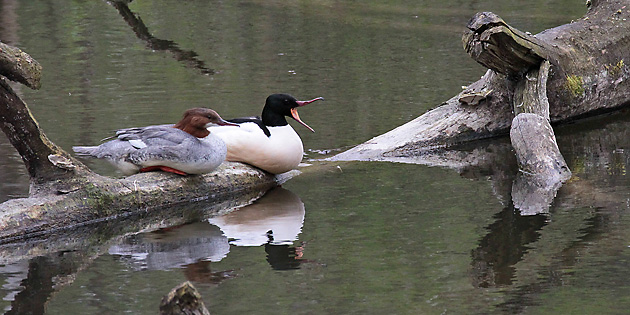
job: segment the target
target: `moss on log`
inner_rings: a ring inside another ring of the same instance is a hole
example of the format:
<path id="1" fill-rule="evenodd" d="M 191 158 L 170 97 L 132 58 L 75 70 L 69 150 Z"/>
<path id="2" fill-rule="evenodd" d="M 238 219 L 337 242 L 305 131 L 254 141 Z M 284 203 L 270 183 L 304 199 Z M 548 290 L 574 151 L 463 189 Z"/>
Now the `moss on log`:
<path id="1" fill-rule="evenodd" d="M 160 172 L 142 173 L 122 179 L 115 179 L 94 175 L 74 181 L 75 187 L 74 191 L 37 194 L 30 197 L 10 200 L 0 205 L 0 243 L 41 235 L 94 222 L 122 217 L 141 212 L 150 212 L 165 207 L 203 200 L 215 203 L 220 203 L 236 195 L 245 195 L 267 191 L 278 184 L 277 177 L 241 163 L 224 163 L 221 167 L 212 173 L 190 176 L 182 176 Z"/>

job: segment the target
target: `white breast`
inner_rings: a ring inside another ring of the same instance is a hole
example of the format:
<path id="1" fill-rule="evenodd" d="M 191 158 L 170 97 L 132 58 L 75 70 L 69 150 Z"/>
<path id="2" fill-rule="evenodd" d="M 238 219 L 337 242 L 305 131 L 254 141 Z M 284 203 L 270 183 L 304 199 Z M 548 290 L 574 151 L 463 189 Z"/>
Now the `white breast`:
<path id="1" fill-rule="evenodd" d="M 302 142 L 299 136 L 291 126 L 273 127 L 268 128 L 272 136 L 267 137 L 262 130 L 254 123 L 244 123 L 237 127 L 212 127 L 211 132 L 223 139 L 227 146 L 227 161 L 233 161 L 244 162 L 253 165 L 273 174 L 283 173 L 296 168 L 302 160 L 303 152 Z"/>

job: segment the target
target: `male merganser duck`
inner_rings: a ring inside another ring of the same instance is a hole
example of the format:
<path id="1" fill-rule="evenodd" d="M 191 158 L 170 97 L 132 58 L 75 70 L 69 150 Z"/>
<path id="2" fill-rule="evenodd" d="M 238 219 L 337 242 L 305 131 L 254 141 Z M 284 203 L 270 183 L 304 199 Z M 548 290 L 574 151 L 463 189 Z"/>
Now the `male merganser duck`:
<path id="1" fill-rule="evenodd" d="M 292 118 L 313 132 L 315 131 L 301 120 L 296 109 L 324 98 L 320 97 L 306 101 L 299 101 L 289 94 L 272 94 L 266 100 L 261 117 L 247 117 L 228 120 L 230 122 L 238 124 L 241 128 L 231 127 L 209 128 L 227 144 L 227 160 L 247 163 L 273 174 L 283 173 L 296 168 L 303 158 L 303 145 L 299 136 L 286 120 L 285 115 Z"/>
<path id="2" fill-rule="evenodd" d="M 239 126 L 236 124 L 225 121 L 213 110 L 205 108 L 194 108 L 186 111 L 180 121 L 174 125 L 157 125 L 144 127 L 121 129 L 116 132 L 117 139 L 112 140 L 97 146 L 76 146 L 72 148 L 78 155 L 106 159 L 126 175 L 130 175 L 139 172 L 158 170 L 184 175 L 191 174 L 200 174 L 210 172 L 217 168 L 225 159 L 227 150 L 225 143 L 218 137 L 210 133 L 207 128 L 211 126 Z"/>

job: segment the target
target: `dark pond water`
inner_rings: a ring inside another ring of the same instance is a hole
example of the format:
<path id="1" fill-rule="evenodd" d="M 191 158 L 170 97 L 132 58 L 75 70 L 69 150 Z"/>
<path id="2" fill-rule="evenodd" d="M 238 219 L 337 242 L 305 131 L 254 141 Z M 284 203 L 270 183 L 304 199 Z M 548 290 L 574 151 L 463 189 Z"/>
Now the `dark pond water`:
<path id="1" fill-rule="evenodd" d="M 249 207 L 201 222 L 139 233 L 135 218 L 104 226 L 89 226 L 71 235 L 56 235 L 37 244 L 17 244 L 0 248 L 0 308 L 9 314 L 156 314 L 161 296 L 186 279 L 196 284 L 212 314 L 313 314 L 624 313 L 630 308 L 630 218 L 630 183 L 626 172 L 630 159 L 630 114 L 624 112 L 557 128 L 558 142 L 575 176 L 561 189 L 548 214 L 522 216 L 510 206 L 510 186 L 517 171 L 507 140 L 499 139 L 477 144 L 459 154 L 481 153 L 484 158 L 479 164 L 452 169 L 408 164 L 378 163 L 318 163 Z M 43 89 L 36 91 L 16 86 L 49 138 L 66 150 L 77 144 L 96 144 L 117 128 L 175 122 L 187 107 L 207 106 L 228 117 L 258 114 L 268 93 L 287 92 L 303 99 L 322 96 L 327 100 L 305 107 L 300 115 L 317 133 L 296 126 L 312 160 L 362 142 L 402 124 L 446 100 L 486 72 L 464 53 L 459 39 L 467 21 L 477 11 L 493 11 L 521 30 L 535 33 L 580 17 L 586 11 L 582 0 L 510 1 L 163 1 L 135 0 L 127 6 L 98 1 L 0 1 L 0 40 L 22 47 L 44 66 Z M 0 201 L 27 196 L 28 179 L 19 157 L 5 139 L 0 136 Z M 120 176 L 105 162 L 86 161 L 97 173 Z M 170 209 L 176 213 L 191 209 Z"/>

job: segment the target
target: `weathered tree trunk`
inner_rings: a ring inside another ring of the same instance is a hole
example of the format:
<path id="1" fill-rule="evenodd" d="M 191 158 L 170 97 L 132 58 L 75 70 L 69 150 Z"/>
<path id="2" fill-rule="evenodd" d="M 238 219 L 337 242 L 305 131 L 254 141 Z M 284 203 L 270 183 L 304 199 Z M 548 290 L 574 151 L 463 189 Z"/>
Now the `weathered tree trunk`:
<path id="1" fill-rule="evenodd" d="M 159 173 L 143 173 L 118 180 L 98 175 L 49 140 L 41 130 L 27 107 L 4 79 L 0 78 L 0 127 L 20 154 L 30 175 L 30 187 L 29 198 L 14 199 L 0 204 L 0 244 L 16 239 L 35 236 L 97 221 L 143 212 L 192 201 L 207 200 L 217 203 L 232 199 L 239 195 L 257 195 L 277 185 L 281 178 L 240 163 L 225 163 L 217 170 L 208 174 L 189 176 Z M 35 60 L 18 49 L 1 44 L 1 52 L 12 51 L 0 57 L 0 74 L 13 78 L 34 88 L 38 88 L 41 69 Z M 28 68 L 22 64 L 27 59 Z"/>
<path id="2" fill-rule="evenodd" d="M 491 69 L 479 80 L 441 106 L 428 112 L 408 123 L 331 158 L 333 160 L 360 160 L 409 161 L 409 157 L 420 156 L 437 148 L 445 148 L 473 140 L 508 134 L 514 115 L 511 105 L 514 97 L 514 89 L 525 73 L 545 60 L 551 62 L 550 73 L 546 88 L 551 123 L 564 122 L 630 105 L 630 69 L 626 64 L 630 56 L 630 3 L 626 0 L 593 0 L 585 16 L 574 22 L 544 31 L 534 36 L 518 31 L 490 12 L 479 14 L 471 21 L 463 38 L 472 57 Z M 473 39 L 477 40 L 478 46 L 468 44 Z M 479 52 L 478 47 L 484 48 L 485 53 Z"/>
<path id="3" fill-rule="evenodd" d="M 35 193 L 52 182 L 63 179 L 63 183 L 57 182 L 59 192 L 72 190 L 71 186 L 75 185 L 74 180 L 78 177 L 86 176 L 90 173 L 85 166 L 51 142 L 42 132 L 26 106 L 5 80 L 0 78 L 0 117 L 2 121 L 0 127 L 7 136 L 11 143 L 19 152 L 30 176 L 31 184 L 31 193 Z"/>

